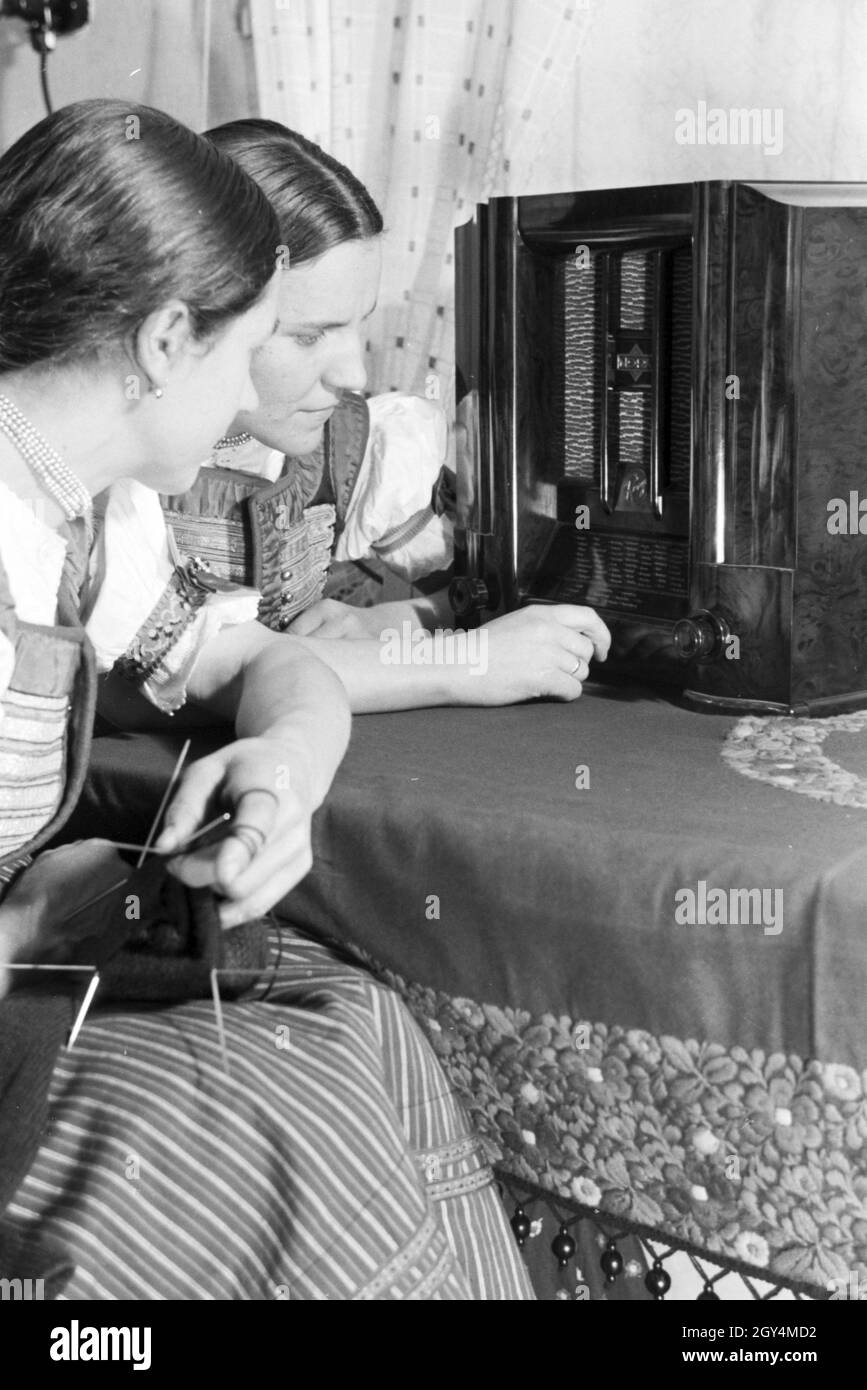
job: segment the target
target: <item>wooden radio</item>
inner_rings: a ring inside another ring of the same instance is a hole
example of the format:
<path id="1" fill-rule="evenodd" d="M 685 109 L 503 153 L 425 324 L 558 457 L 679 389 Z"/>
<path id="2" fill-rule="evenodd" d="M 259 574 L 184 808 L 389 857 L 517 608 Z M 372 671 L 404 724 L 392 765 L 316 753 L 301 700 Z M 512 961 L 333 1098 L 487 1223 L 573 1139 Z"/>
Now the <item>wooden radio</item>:
<path id="1" fill-rule="evenodd" d="M 867 185 L 710 182 L 491 200 L 457 233 L 458 507 L 453 605 L 457 621 L 469 626 L 528 602 L 574 602 L 596 607 L 613 631 L 612 654 L 596 675 L 673 686 L 704 707 L 816 714 L 867 704 Z"/>

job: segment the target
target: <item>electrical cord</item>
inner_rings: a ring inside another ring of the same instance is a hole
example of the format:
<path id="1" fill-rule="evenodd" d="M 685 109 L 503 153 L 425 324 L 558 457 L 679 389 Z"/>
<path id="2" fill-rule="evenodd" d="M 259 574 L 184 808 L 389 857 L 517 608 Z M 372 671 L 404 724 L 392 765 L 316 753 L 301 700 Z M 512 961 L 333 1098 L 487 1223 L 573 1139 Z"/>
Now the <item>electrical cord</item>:
<path id="1" fill-rule="evenodd" d="M 92 7 L 87 0 L 0 0 L 0 19 L 17 18 L 24 21 L 29 31 L 31 45 L 39 58 L 39 75 L 42 94 L 47 114 L 52 115 L 54 110 L 48 78 L 48 56 L 56 47 L 58 36 L 75 32 L 85 27 L 90 21 Z"/>
<path id="2" fill-rule="evenodd" d="M 48 49 L 44 46 L 40 52 L 40 78 L 43 97 L 48 115 L 53 114 L 53 109 L 48 81 L 47 67 Z"/>

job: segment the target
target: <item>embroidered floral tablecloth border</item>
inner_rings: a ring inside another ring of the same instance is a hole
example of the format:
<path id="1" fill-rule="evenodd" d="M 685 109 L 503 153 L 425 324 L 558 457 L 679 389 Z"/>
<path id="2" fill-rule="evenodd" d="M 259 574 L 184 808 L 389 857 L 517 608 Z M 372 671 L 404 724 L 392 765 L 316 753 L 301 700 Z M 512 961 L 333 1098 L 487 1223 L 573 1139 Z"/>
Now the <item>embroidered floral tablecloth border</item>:
<path id="1" fill-rule="evenodd" d="M 493 1161 L 501 1170 L 561 1197 L 753 1271 L 757 1277 L 809 1285 L 818 1293 L 867 1274 L 867 1075 L 847 1066 L 806 1061 L 794 1055 L 771 1054 L 545 1014 L 541 1016 L 458 998 L 409 982 L 369 961 L 376 973 L 400 993 L 424 1029 L 448 1075 L 469 1108 Z"/>

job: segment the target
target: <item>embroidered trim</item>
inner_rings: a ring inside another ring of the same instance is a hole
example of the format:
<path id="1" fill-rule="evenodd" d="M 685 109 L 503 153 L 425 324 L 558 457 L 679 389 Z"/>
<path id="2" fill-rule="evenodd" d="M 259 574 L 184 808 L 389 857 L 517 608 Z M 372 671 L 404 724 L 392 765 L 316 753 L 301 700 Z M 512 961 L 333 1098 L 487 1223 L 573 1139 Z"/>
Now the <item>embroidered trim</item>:
<path id="1" fill-rule="evenodd" d="M 430 507 L 425 507 L 388 533 L 378 542 L 373 547 L 378 555 L 387 555 L 399 549 L 410 542 L 423 532 L 434 519 L 434 514 Z"/>
<path id="2" fill-rule="evenodd" d="M 424 1166 L 429 1159 L 437 1159 L 441 1164 L 450 1163 L 455 1163 L 482 1152 L 482 1147 L 478 1139 L 473 1136 L 469 1137 L 446 1146 L 428 1149 L 417 1155 Z"/>
<path id="3" fill-rule="evenodd" d="M 715 1252 L 778 1278 L 826 1288 L 828 1279 L 850 1269 L 867 1272 L 867 1224 L 863 1220 L 867 1075 L 848 1065 L 719 1044 L 479 1002 L 408 982 L 356 946 L 351 953 L 399 993 L 423 1028 L 497 1170 L 585 1208 L 621 1217 L 663 1243 L 673 1237 L 712 1256 Z"/>
<path id="4" fill-rule="evenodd" d="M 416 1156 L 417 1163 L 424 1175 L 428 1194 L 432 1200 L 442 1200 L 481 1189 L 494 1181 L 482 1144 L 473 1136 L 448 1146 L 426 1150 Z M 461 1167 L 465 1171 L 444 1175 L 443 1169 Z"/>
<path id="5" fill-rule="evenodd" d="M 0 901 L 5 890 L 18 874 L 32 863 L 32 857 L 24 856 L 0 866 Z"/>
<path id="6" fill-rule="evenodd" d="M 345 526 L 345 521 L 364 457 L 370 430 L 370 415 L 366 400 L 360 394 L 346 393 L 332 418 L 326 432 L 327 443 L 328 473 L 332 486 L 337 513 L 335 540 L 339 538 Z"/>
<path id="7" fill-rule="evenodd" d="M 367 1301 L 376 1300 L 389 1283 L 400 1278 L 411 1264 L 415 1262 L 432 1244 L 438 1236 L 442 1239 L 436 1220 L 432 1213 L 428 1213 L 413 1237 L 409 1241 L 379 1273 L 355 1294 L 352 1301 Z M 431 1273 L 431 1277 L 436 1274 L 436 1267 Z"/>
<path id="8" fill-rule="evenodd" d="M 180 552 L 187 556 L 194 555 L 206 565 L 211 573 L 241 585 L 250 584 L 249 546 L 244 521 L 212 516 L 193 517 L 175 512 L 166 512 L 166 518 L 174 533 Z"/>
<path id="9" fill-rule="evenodd" d="M 487 1167 L 461 1177 L 441 1181 L 427 1182 L 426 1187 L 427 1194 L 432 1201 L 442 1201 L 465 1195 L 482 1189 L 492 1184 L 494 1180 L 492 1170 Z"/>
<path id="10" fill-rule="evenodd" d="M 209 574 L 259 589 L 258 620 L 273 630 L 285 631 L 296 616 L 324 595 L 335 538 L 347 509 L 361 468 L 369 430 L 369 412 L 365 399 L 348 393 L 329 421 L 323 441 L 312 455 L 286 458 L 282 475 L 273 483 L 258 475 L 220 467 L 203 469 L 189 493 L 160 498 L 181 552 L 203 562 Z M 192 614 L 179 612 L 177 596 L 164 595 L 119 664 L 126 674 L 139 681 L 153 672 L 192 620 Z"/>
<path id="11" fill-rule="evenodd" d="M 291 519 L 287 507 L 276 493 L 274 498 L 255 498 L 253 522 L 254 543 L 257 548 L 257 580 L 261 595 L 258 613 L 259 621 L 275 631 L 285 631 L 295 616 L 306 609 L 322 595 L 329 570 L 335 523 L 335 509 L 332 504 L 322 503 L 308 508 L 296 522 Z"/>
<path id="12" fill-rule="evenodd" d="M 450 1252 L 444 1244 L 434 1267 L 428 1274 L 407 1297 L 407 1301 L 429 1301 L 433 1293 L 443 1283 L 448 1271 L 448 1266 L 450 1259 Z"/>
<path id="13" fill-rule="evenodd" d="M 176 566 L 169 583 L 148 618 L 139 630 L 126 652 L 115 664 L 115 669 L 125 677 L 138 683 L 150 677 L 158 668 L 168 653 L 195 619 L 213 589 L 205 583 L 205 566 L 199 561 L 191 560 L 184 566 Z"/>

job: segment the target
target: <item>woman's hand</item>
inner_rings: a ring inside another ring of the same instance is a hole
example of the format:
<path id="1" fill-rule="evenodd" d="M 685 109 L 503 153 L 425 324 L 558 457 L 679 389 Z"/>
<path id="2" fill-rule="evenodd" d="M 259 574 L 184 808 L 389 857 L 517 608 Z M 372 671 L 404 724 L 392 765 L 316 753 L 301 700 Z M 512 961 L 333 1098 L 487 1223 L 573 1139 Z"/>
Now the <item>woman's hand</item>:
<path id="1" fill-rule="evenodd" d="M 209 886 L 226 900 L 220 909 L 221 924 L 225 929 L 266 913 L 304 877 L 312 866 L 311 819 L 318 799 L 312 790 L 303 749 L 291 741 L 262 736 L 241 739 L 196 762 L 188 769 L 166 814 L 164 829 L 154 847 L 170 852 L 222 809 L 233 812 L 228 832 L 219 842 L 171 860 L 168 869 L 190 887 Z"/>
<path id="2" fill-rule="evenodd" d="M 336 639 L 368 639 L 378 636 L 382 624 L 372 609 L 361 609 L 333 599 L 320 599 L 295 618 L 287 630 L 296 636 Z"/>
<path id="3" fill-rule="evenodd" d="M 592 609 L 569 604 L 529 606 L 496 619 L 476 630 L 478 643 L 476 668 L 470 667 L 470 678 L 456 681 L 460 703 L 496 706 L 542 697 L 570 701 L 580 696 L 592 659 L 605 661 L 612 638 L 604 622 Z"/>
<path id="4" fill-rule="evenodd" d="M 580 695 L 592 659 L 606 660 L 611 638 L 605 623 L 592 609 L 570 604 L 535 604 L 511 613 L 467 633 L 424 629 L 419 621 L 399 622 L 374 641 L 346 641 L 311 638 L 294 638 L 322 656 L 341 680 L 357 713 L 447 705 L 498 706 L 539 698 L 573 700 Z M 382 620 L 385 604 L 364 611 Z"/>
<path id="5" fill-rule="evenodd" d="M 169 807 L 157 848 L 170 853 L 222 809 L 232 812 L 232 825 L 222 842 L 172 859 L 171 872 L 191 886 L 210 886 L 226 899 L 219 915 L 224 928 L 264 914 L 305 876 L 311 865 L 311 817 L 327 791 L 348 742 L 350 727 L 349 704 L 341 681 L 295 637 L 272 633 L 256 622 L 222 630 L 201 652 L 189 684 L 189 698 L 234 719 L 238 740 L 193 764 L 186 772 Z"/>

